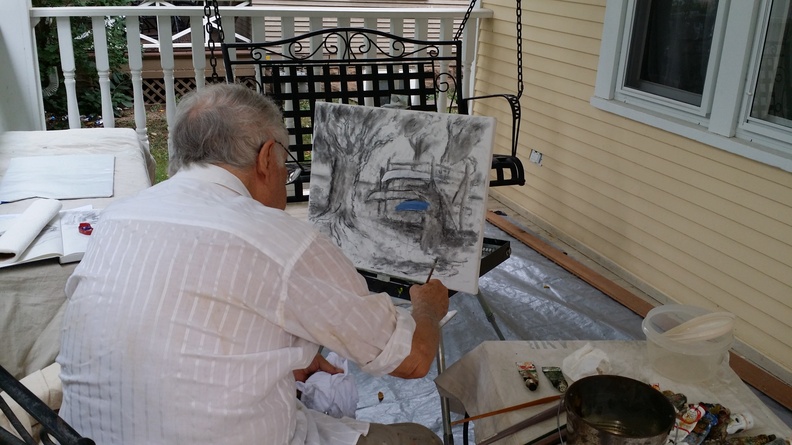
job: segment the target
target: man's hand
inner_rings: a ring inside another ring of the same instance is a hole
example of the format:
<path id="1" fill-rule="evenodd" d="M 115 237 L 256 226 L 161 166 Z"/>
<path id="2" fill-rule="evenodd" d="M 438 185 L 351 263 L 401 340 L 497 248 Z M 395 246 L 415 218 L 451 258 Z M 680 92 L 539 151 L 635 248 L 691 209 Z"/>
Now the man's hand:
<path id="1" fill-rule="evenodd" d="M 437 324 L 447 314 L 449 303 L 448 290 L 439 279 L 433 279 L 423 285 L 414 285 L 410 287 L 409 291 L 411 299 L 413 316 L 426 316 L 436 318 Z"/>
<path id="2" fill-rule="evenodd" d="M 413 336 L 410 354 L 401 363 L 391 374 L 396 377 L 407 378 L 420 378 L 426 375 L 430 369 L 436 355 L 440 337 L 440 322 L 447 312 L 449 303 L 448 290 L 439 280 L 434 279 L 423 285 L 413 285 L 410 289 L 410 293 L 412 305 L 412 316 L 417 324 Z"/>
<path id="3" fill-rule="evenodd" d="M 292 371 L 296 381 L 305 382 L 310 376 L 319 371 L 323 371 L 332 374 L 342 373 L 344 370 L 333 365 L 324 358 L 321 354 L 317 354 L 310 365 L 306 368 Z"/>

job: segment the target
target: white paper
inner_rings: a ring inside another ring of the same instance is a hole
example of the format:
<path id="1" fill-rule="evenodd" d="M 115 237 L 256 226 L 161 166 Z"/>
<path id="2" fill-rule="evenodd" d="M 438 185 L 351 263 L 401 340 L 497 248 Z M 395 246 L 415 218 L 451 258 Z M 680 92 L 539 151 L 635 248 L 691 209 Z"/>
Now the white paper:
<path id="1" fill-rule="evenodd" d="M 62 255 L 59 259 L 62 264 L 81 260 L 90 239 L 90 235 L 86 235 L 79 232 L 79 224 L 85 222 L 89 223 L 95 228 L 100 216 L 100 210 L 91 208 L 91 206 L 87 206 L 78 209 L 68 210 L 60 212 L 60 224 L 63 248 Z"/>
<path id="2" fill-rule="evenodd" d="M 21 260 L 21 256 L 36 239 L 43 237 L 48 240 L 50 230 L 46 229 L 48 225 L 56 216 L 62 205 L 59 201 L 46 199 L 35 200 L 22 214 L 4 218 L 5 229 L 0 234 L 0 265 L 15 263 Z"/>
<path id="3" fill-rule="evenodd" d="M 32 156 L 12 158 L 0 184 L 0 202 L 11 202 L 36 197 L 56 199 L 69 199 L 107 197 L 113 196 L 113 181 L 115 156 L 105 154 L 79 154 L 77 155 L 45 156 Z"/>

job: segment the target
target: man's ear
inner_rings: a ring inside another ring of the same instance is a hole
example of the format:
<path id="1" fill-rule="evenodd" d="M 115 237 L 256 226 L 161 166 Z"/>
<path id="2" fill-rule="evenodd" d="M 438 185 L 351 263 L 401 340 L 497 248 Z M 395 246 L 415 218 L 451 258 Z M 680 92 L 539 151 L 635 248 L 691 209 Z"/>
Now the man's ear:
<path id="1" fill-rule="evenodd" d="M 270 172 L 271 164 L 273 161 L 271 150 L 272 151 L 275 144 L 274 139 L 270 139 L 264 143 L 258 153 L 256 161 L 256 170 L 258 174 L 268 175 Z"/>

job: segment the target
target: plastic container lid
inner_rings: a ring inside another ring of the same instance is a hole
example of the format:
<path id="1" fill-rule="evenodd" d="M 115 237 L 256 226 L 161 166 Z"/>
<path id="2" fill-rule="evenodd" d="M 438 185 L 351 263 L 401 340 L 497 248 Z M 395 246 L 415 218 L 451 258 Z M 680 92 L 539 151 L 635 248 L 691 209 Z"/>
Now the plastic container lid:
<path id="1" fill-rule="evenodd" d="M 691 355 L 705 355 L 716 354 L 726 350 L 730 347 L 733 341 L 733 334 L 731 330 L 727 333 L 710 339 L 699 341 L 690 341 L 680 342 L 667 337 L 662 334 L 683 323 L 697 317 L 712 313 L 708 309 L 688 305 L 670 304 L 657 307 L 651 310 L 642 322 L 642 328 L 647 338 L 659 346 L 672 352 Z"/>

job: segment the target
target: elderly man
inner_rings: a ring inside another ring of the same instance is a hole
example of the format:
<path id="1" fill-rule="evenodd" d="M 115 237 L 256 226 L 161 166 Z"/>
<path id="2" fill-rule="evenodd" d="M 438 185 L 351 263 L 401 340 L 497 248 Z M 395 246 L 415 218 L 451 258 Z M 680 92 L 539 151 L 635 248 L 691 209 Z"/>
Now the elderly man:
<path id="1" fill-rule="evenodd" d="M 267 98 L 239 85 L 216 85 L 185 96 L 179 104 L 172 130 L 173 163 L 179 171 L 172 178 L 105 209 L 84 258 L 67 283 L 68 304 L 64 317 L 60 363 L 65 398 L 59 414 L 79 432 L 104 445 L 181 444 L 412 444 L 441 443 L 429 429 L 415 424 L 379 425 L 346 418 L 336 419 L 306 408 L 295 398 L 295 378 L 304 379 L 316 370 L 339 372 L 318 354 L 319 344 L 359 364 L 366 373 L 412 378 L 424 377 L 431 365 L 439 342 L 439 322 L 448 309 L 447 289 L 437 280 L 411 288 L 412 313 L 395 308 L 386 294 L 370 294 L 361 276 L 339 249 L 310 226 L 285 214 L 286 184 L 297 176 L 287 168 L 287 134 L 278 108 Z"/>

